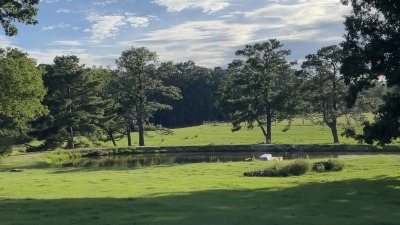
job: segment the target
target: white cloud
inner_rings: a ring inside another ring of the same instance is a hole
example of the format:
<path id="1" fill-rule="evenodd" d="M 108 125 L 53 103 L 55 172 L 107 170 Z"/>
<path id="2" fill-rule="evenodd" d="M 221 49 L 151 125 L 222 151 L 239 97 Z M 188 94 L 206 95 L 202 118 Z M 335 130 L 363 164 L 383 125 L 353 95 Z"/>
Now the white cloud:
<path id="1" fill-rule="evenodd" d="M 79 46 L 83 44 L 79 41 L 73 40 L 60 40 L 58 41 L 54 41 L 53 43 L 57 45 L 72 46 Z"/>
<path id="2" fill-rule="evenodd" d="M 145 17 L 138 17 L 132 16 L 125 19 L 128 23 L 130 23 L 132 27 L 147 27 L 149 23 L 149 18 Z"/>
<path id="3" fill-rule="evenodd" d="M 91 4 L 95 5 L 100 6 L 105 6 L 109 4 L 112 4 L 118 2 L 115 0 L 104 0 L 106 1 L 100 1 L 94 2 Z"/>
<path id="4" fill-rule="evenodd" d="M 206 13 L 212 13 L 223 9 L 229 6 L 230 4 L 228 0 L 223 1 L 209 0 L 153 0 L 153 3 L 166 7 L 168 11 L 181 11 L 188 8 L 200 8 Z"/>
<path id="5" fill-rule="evenodd" d="M 75 36 L 65 35 L 49 42 L 51 50 L 37 50 L 42 48 L 30 51 L 41 62 L 51 63 L 56 55 L 74 54 L 81 58 L 82 62 L 88 65 L 109 65 L 114 66 L 115 59 L 119 57 L 120 53 L 131 46 L 139 47 L 144 46 L 157 53 L 162 61 L 171 60 L 178 62 L 193 60 L 196 64 L 208 67 L 223 66 L 235 58 L 234 52 L 248 44 L 264 41 L 271 38 L 276 38 L 291 49 L 296 58 L 303 58 L 303 52 L 309 53 L 322 46 L 340 43 L 344 31 L 341 27 L 344 15 L 349 9 L 341 5 L 339 0 L 220 0 L 153 0 L 145 2 L 162 6 L 171 13 L 159 12 L 158 6 L 156 11 L 152 11 L 151 7 L 141 10 L 142 4 L 131 4 L 130 13 L 126 7 L 128 0 L 97 0 L 93 1 L 82 1 L 82 6 L 77 6 L 70 9 L 58 7 L 57 13 L 74 13 L 73 22 L 69 21 L 56 25 L 52 25 L 51 21 L 41 30 L 52 30 L 58 28 L 68 28 Z M 184 10 L 190 10 L 190 17 L 192 21 L 188 21 L 187 12 L 179 13 Z M 74 39 L 78 33 L 84 36 Z M 146 14 L 132 13 L 132 11 L 146 13 Z M 43 1 L 46 3 L 55 2 L 50 0 Z M 0 38 L 0 46 L 5 41 Z"/>
<path id="6" fill-rule="evenodd" d="M 142 17 L 136 16 L 131 13 L 126 13 L 123 15 L 107 15 L 103 16 L 96 14 L 92 14 L 87 17 L 88 21 L 93 23 L 90 29 L 85 29 L 84 32 L 91 32 L 92 35 L 91 38 L 94 43 L 99 42 L 104 39 L 108 38 L 112 38 L 118 36 L 120 32 L 120 29 L 127 25 L 130 25 L 135 28 L 140 27 L 147 27 L 151 19 L 155 18 L 151 16 L 146 17 Z"/>
<path id="7" fill-rule="evenodd" d="M 68 14 L 69 13 L 73 13 L 73 11 L 69 9 L 61 8 L 57 10 L 56 13 L 64 13 Z"/>
<path id="8" fill-rule="evenodd" d="M 253 32 L 257 30 L 258 26 L 251 24 L 233 24 L 227 23 L 223 21 L 217 20 L 211 20 L 209 21 L 188 21 L 173 27 L 161 30 L 152 31 L 146 34 L 147 38 L 140 40 L 143 41 L 161 41 L 165 43 L 172 42 L 192 42 L 203 41 L 208 43 L 213 42 L 220 42 L 225 45 L 233 44 L 238 43 L 244 43 L 251 40 L 251 36 Z"/>
<path id="9" fill-rule="evenodd" d="M 41 30 L 53 30 L 57 28 L 61 28 L 63 29 L 71 27 L 71 25 L 69 24 L 61 23 L 57 25 L 52 25 L 43 27 Z"/>
<path id="10" fill-rule="evenodd" d="M 92 33 L 92 37 L 91 37 L 94 42 L 98 42 L 106 38 L 113 37 L 117 36 L 119 33 L 119 28 L 122 26 L 126 25 L 126 22 L 124 21 L 125 17 L 124 16 L 116 15 L 111 15 L 103 16 L 92 14 L 87 18 L 89 21 L 94 23 L 91 28 L 90 31 Z"/>
<path id="11" fill-rule="evenodd" d="M 59 2 L 59 0 L 43 0 L 40 2 L 43 2 L 47 4 Z"/>
<path id="12" fill-rule="evenodd" d="M 236 48 L 245 44 L 251 42 L 253 33 L 259 28 L 251 24 L 230 24 L 223 21 L 212 20 L 210 21 L 191 21 L 166 29 L 154 31 L 147 33 L 143 39 L 132 41 L 125 41 L 119 42 L 121 46 L 126 48 L 130 46 L 146 46 L 151 50 L 155 50 L 159 55 L 161 60 L 168 60 L 181 61 L 194 60 L 197 64 L 209 67 L 215 66 L 219 66 L 227 61 L 226 56 L 234 54 L 232 48 Z"/>
<path id="13" fill-rule="evenodd" d="M 262 7 L 252 10 L 242 12 L 238 11 L 233 12 L 219 18 L 232 21 L 238 21 L 258 26 L 258 32 L 254 36 L 254 42 L 261 39 L 265 40 L 271 38 L 275 38 L 282 41 L 290 41 L 311 40 L 319 42 L 333 42 L 338 43 L 343 40 L 341 32 L 337 29 L 343 20 L 343 16 L 350 11 L 348 7 L 341 5 L 340 1 L 334 0 L 294 0 L 290 1 L 286 0 L 270 0 L 270 3 Z"/>
<path id="14" fill-rule="evenodd" d="M 318 0 L 298 0 L 288 4 L 273 3 L 265 6 L 256 10 L 243 13 L 245 17 L 250 20 L 257 20 L 276 19 L 275 23 L 282 27 L 287 26 L 299 26 L 306 25 L 315 24 L 323 22 L 328 22 L 343 21 L 343 15 L 347 13 L 348 8 L 343 6 L 338 0 L 326 0 L 322 1 Z"/>
<path id="15" fill-rule="evenodd" d="M 6 36 L 0 35 L 0 47 L 11 46 L 12 46 L 12 42 L 13 43 L 10 38 Z"/>
<path id="16" fill-rule="evenodd" d="M 84 64 L 89 67 L 102 65 L 103 66 L 113 66 L 108 62 L 113 62 L 119 55 L 111 54 L 96 54 L 88 52 L 86 49 L 74 48 L 63 49 L 59 49 L 53 48 L 55 49 L 46 49 L 48 50 L 36 49 L 28 50 L 28 54 L 33 58 L 38 59 L 38 64 L 52 64 L 55 57 L 65 55 L 76 55 L 80 59 L 80 63 Z"/>

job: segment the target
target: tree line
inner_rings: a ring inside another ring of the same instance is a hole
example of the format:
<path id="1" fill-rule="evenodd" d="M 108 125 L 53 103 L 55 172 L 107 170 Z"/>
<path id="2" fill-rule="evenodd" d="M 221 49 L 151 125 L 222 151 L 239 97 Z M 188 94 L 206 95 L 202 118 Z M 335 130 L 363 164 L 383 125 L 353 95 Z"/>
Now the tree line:
<path id="1" fill-rule="evenodd" d="M 9 139 L 8 143 L 26 143 L 34 139 L 42 141 L 41 146 L 29 147 L 30 151 L 54 149 L 65 145 L 69 149 L 85 146 L 78 141 L 82 136 L 99 145 L 103 142 L 110 141 L 116 146 L 116 140 L 126 136 L 128 140 L 128 146 L 132 145 L 131 132 L 139 132 L 139 146 L 145 146 L 145 131 L 171 132 L 168 128 L 198 125 L 206 121 L 231 121 L 233 126 L 232 131 L 238 131 L 244 123 L 250 128 L 259 127 L 264 134 L 266 143 L 272 143 L 272 131 L 271 126 L 274 121 L 290 120 L 298 115 L 322 115 L 322 121 L 331 128 L 334 142 L 339 142 L 337 127 L 337 118 L 345 114 L 350 115 L 355 112 L 345 106 L 346 87 L 342 76 L 339 72 L 339 65 L 344 52 L 337 46 L 324 47 L 315 54 L 307 55 L 305 61 L 301 66 L 302 70 L 293 69 L 294 62 L 286 61 L 291 51 L 282 49 L 283 45 L 278 40 L 272 39 L 265 42 L 249 45 L 236 52 L 238 59 L 233 60 L 226 69 L 220 68 L 209 69 L 197 65 L 192 61 L 178 63 L 158 61 L 157 54 L 144 47 L 136 48 L 132 47 L 122 53 L 116 61 L 117 69 L 94 67 L 89 68 L 80 63 L 77 56 L 57 56 L 52 64 L 35 66 L 35 60 L 17 49 L 2 49 L 3 56 L 0 62 L 3 68 L 1 89 L 10 91 L 3 93 L 1 107 L 1 127 L 3 132 L 2 139 Z M 361 103 L 363 109 L 358 108 L 359 112 L 372 110 Z M 378 98 L 381 93 L 370 96 L 369 99 Z M 20 85 L 10 87 L 13 83 Z"/>
<path id="2" fill-rule="evenodd" d="M 304 115 L 311 117 L 318 115 L 318 120 L 328 126 L 332 132 L 333 142 L 339 142 L 337 118 L 342 115 L 361 116 L 360 112 L 375 111 L 375 122 L 363 121 L 363 133 L 359 134 L 349 125 L 343 134 L 368 143 L 388 144 L 400 136 L 399 107 L 399 29 L 400 14 L 398 10 L 400 2 L 386 0 L 342 0 L 343 4 L 352 5 L 352 13 L 345 17 L 346 40 L 339 45 L 322 47 L 318 52 L 307 55 L 301 66 L 287 60 L 291 52 L 275 39 L 249 45 L 234 52 L 237 57 L 225 68 L 210 69 L 198 66 L 192 61 L 178 63 L 158 61 L 157 54 L 144 47 L 133 47 L 123 52 L 116 61 L 117 69 L 98 67 L 88 68 L 81 64 L 77 56 L 57 56 L 51 65 L 37 65 L 34 59 L 17 49 L 0 49 L 0 139 L 3 150 L 16 143 L 27 143 L 33 139 L 41 140 L 43 144 L 30 150 L 53 149 L 66 144 L 67 148 L 78 147 L 77 137 L 84 136 L 95 143 L 110 140 L 115 144 L 116 140 L 126 135 L 131 146 L 131 131 L 139 132 L 139 145 L 145 145 L 144 135 L 145 131 L 171 132 L 165 128 L 200 124 L 205 120 L 228 120 L 232 122 L 232 131 L 238 131 L 244 123 L 250 128 L 259 127 L 264 134 L 266 143 L 272 143 L 272 132 L 271 125 L 273 121 L 290 120 L 295 116 Z M 39 1 L 7 1 L 0 6 L 2 10 L 0 20 L 7 35 L 15 35 L 17 30 L 11 22 L 15 20 L 34 25 L 37 10 L 34 6 Z"/>

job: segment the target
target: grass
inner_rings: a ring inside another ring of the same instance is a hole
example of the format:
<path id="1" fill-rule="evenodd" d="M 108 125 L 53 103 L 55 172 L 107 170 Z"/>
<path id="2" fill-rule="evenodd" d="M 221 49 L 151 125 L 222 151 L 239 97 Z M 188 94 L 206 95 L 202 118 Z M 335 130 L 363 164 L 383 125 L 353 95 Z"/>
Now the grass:
<path id="1" fill-rule="evenodd" d="M 317 173 L 311 172 L 299 177 L 270 178 L 260 177 L 244 177 L 242 172 L 262 169 L 272 166 L 274 162 L 259 161 L 235 163 L 207 163 L 153 167 L 141 169 L 101 169 L 57 168 L 44 166 L 41 153 L 24 155 L 14 155 L 0 160 L 0 225 L 57 224 L 61 225 L 78 224 L 118 225 L 127 224 L 210 224 L 255 224 L 305 224 L 309 225 L 318 224 L 361 224 L 365 225 L 382 224 L 398 224 L 400 217 L 400 176 L 398 172 L 400 156 L 385 156 L 365 157 L 342 159 L 346 165 L 345 170 L 338 172 Z M 12 173 L 7 171 L 14 167 L 24 168 L 22 173 Z"/>
<path id="2" fill-rule="evenodd" d="M 171 135 L 163 135 L 152 132 L 147 132 L 145 139 L 146 146 L 166 146 L 209 145 L 226 145 L 249 144 L 265 143 L 265 139 L 260 128 L 256 127 L 253 129 L 246 129 L 245 126 L 242 130 L 235 132 L 231 132 L 231 125 L 227 123 L 209 124 L 191 127 L 173 129 L 174 133 Z M 272 142 L 278 144 L 324 144 L 333 143 L 331 131 L 326 125 L 314 125 L 311 121 L 307 120 L 296 119 L 289 130 L 285 132 L 281 131 L 286 127 L 287 122 L 283 122 L 272 125 Z M 354 144 L 357 142 L 352 139 L 343 137 L 339 137 L 341 143 Z M 138 145 L 138 137 L 137 133 L 132 133 L 132 137 L 133 145 Z M 127 139 L 125 138 L 117 142 L 117 146 L 127 146 Z M 339 121 L 338 130 L 339 136 L 344 123 L 343 118 Z M 112 142 L 106 142 L 105 146 L 112 146 Z"/>

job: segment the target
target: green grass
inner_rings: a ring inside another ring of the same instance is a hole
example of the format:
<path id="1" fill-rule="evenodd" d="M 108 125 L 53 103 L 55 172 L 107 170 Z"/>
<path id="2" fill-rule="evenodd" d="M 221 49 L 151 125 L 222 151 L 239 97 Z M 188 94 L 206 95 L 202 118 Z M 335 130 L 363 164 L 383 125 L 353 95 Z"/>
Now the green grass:
<path id="1" fill-rule="evenodd" d="M 145 144 L 148 146 L 172 146 L 205 145 L 226 145 L 249 144 L 265 143 L 265 139 L 260 128 L 255 126 L 254 129 L 246 129 L 245 126 L 242 130 L 232 133 L 230 124 L 224 123 L 226 124 L 210 124 L 198 126 L 174 129 L 172 130 L 175 132 L 171 135 L 163 135 L 152 132 L 147 132 L 147 136 L 145 138 Z M 289 130 L 285 132 L 282 131 L 288 123 L 286 122 L 279 123 L 272 126 L 272 142 L 279 144 L 324 144 L 333 143 L 331 131 L 327 126 L 314 124 L 308 120 L 303 121 L 300 119 L 296 119 Z M 356 144 L 355 140 L 343 137 L 339 137 L 341 143 Z M 132 133 L 133 146 L 138 145 L 138 138 L 137 133 Z M 127 146 L 127 139 L 125 138 L 117 142 L 117 146 Z M 339 136 L 342 131 L 344 121 L 340 121 L 338 126 Z M 112 146 L 112 142 L 107 142 L 105 146 Z"/>
<path id="2" fill-rule="evenodd" d="M 42 154 L 13 155 L 0 160 L 0 225 L 49 224 L 67 225 L 74 224 L 120 225 L 125 224 L 209 224 L 247 224 L 251 225 L 266 224 L 329 224 L 361 224 L 365 225 L 382 224 L 397 224 L 400 219 L 400 177 L 398 170 L 400 163 L 400 156 L 380 156 L 343 159 L 346 168 L 340 172 L 316 173 L 311 172 L 299 177 L 272 178 L 258 177 L 244 177 L 243 172 L 271 167 L 275 162 L 209 163 L 163 166 L 140 169 L 90 169 L 45 167 L 41 160 Z M 14 167 L 24 168 L 22 173 L 12 173 L 7 171 Z"/>

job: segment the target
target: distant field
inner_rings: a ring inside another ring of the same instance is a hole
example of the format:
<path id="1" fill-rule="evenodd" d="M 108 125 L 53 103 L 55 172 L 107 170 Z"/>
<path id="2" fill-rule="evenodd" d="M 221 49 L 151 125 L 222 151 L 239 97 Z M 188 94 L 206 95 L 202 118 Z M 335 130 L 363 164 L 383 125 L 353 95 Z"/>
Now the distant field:
<path id="1" fill-rule="evenodd" d="M 174 133 L 171 135 L 161 135 L 154 132 L 147 132 L 147 136 L 145 138 L 145 144 L 148 146 L 176 146 L 199 145 L 221 145 L 250 144 L 265 143 L 265 140 L 259 127 L 249 130 L 244 127 L 242 130 L 235 132 L 231 132 L 231 125 L 227 123 L 218 123 L 184 128 L 173 129 Z M 333 142 L 331 131 L 326 125 L 317 125 L 308 120 L 296 119 L 289 130 L 285 132 L 281 131 L 287 126 L 287 122 L 278 123 L 273 125 L 272 130 L 272 142 L 280 144 L 325 144 Z M 339 137 L 341 143 L 357 143 L 352 139 L 348 139 L 344 137 Z M 138 140 L 137 133 L 132 133 L 133 146 L 138 145 Z M 125 138 L 117 142 L 117 146 L 127 146 L 127 139 Z M 338 126 L 338 130 L 339 136 L 343 129 L 344 120 L 341 119 Z M 104 144 L 111 147 L 113 143 L 109 142 Z"/>

